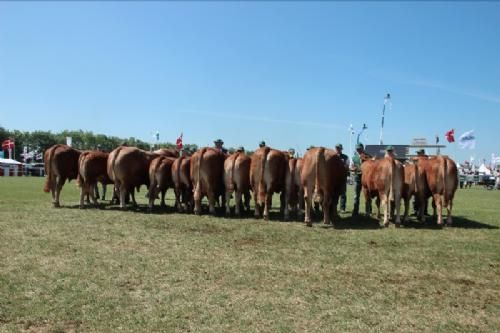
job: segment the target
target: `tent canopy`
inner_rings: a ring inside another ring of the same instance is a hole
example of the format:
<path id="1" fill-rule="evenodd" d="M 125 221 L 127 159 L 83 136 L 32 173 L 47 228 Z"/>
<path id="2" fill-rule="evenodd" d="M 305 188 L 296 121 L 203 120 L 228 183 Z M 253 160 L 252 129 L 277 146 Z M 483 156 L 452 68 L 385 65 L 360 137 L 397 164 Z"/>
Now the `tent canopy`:
<path id="1" fill-rule="evenodd" d="M 15 160 L 11 159 L 0 158 L 0 164 L 18 165 L 19 165 L 23 164 Z"/>

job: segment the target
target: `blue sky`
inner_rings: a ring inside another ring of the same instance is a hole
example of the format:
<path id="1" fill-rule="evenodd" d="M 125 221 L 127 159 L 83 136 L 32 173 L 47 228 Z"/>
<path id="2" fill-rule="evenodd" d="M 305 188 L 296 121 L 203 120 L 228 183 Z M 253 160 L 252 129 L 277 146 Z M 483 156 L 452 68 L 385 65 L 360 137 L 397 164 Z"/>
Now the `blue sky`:
<path id="1" fill-rule="evenodd" d="M 58 131 L 66 129 L 81 129 L 124 137 L 132 136 L 149 141 L 152 133 L 158 130 L 162 141 L 174 141 L 182 130 L 185 142 L 207 145 L 220 136 L 228 146 L 244 146 L 253 150 L 263 138 L 270 146 L 282 149 L 290 147 L 303 151 L 310 145 L 334 146 L 338 141 L 349 147 L 349 124 L 357 130 L 366 122 L 368 129 L 361 139 L 365 143 L 378 143 L 383 97 L 390 91 L 392 98 L 392 109 L 386 112 L 384 143 L 406 144 L 416 137 L 425 137 L 431 142 L 438 133 L 443 143 L 445 131 L 455 127 L 457 135 L 474 128 L 477 139 L 476 149 L 468 152 L 452 146 L 443 151 L 462 161 L 472 155 L 477 159 L 500 153 L 500 42 L 500 2 L 467 3 L 359 2 L 127 2 L 0 2 L 0 125 L 9 129 Z"/>

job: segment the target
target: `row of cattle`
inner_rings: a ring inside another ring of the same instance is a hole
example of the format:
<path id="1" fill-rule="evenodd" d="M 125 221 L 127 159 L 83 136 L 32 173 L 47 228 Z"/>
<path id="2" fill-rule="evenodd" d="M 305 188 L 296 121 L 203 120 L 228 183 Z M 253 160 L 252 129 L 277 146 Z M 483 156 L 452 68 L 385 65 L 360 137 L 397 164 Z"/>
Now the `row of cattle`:
<path id="1" fill-rule="evenodd" d="M 259 149 L 249 156 L 242 152 L 227 155 L 213 148 L 202 148 L 190 156 L 179 156 L 175 150 L 163 149 L 152 152 L 144 151 L 134 147 L 121 146 L 109 153 L 94 151 L 79 151 L 62 144 L 53 146 L 45 151 L 46 184 L 43 191 L 51 192 L 54 206 L 59 206 L 60 192 L 66 180 L 76 179 L 81 189 L 79 206 L 84 207 L 84 198 L 90 196 L 95 204 L 98 204 L 93 192 L 97 183 L 114 184 L 114 193 L 119 199 L 120 207 L 124 208 L 130 198 L 135 205 L 135 191 L 145 184 L 148 188 L 149 208 L 153 208 L 155 199 L 161 194 L 161 206 L 165 205 L 165 192 L 172 187 L 175 193 L 175 206 L 178 211 L 201 213 L 201 202 L 205 195 L 208 199 L 210 213 L 214 214 L 216 204 L 226 208 L 226 213 L 230 214 L 230 200 L 234 194 L 236 215 L 240 215 L 242 210 L 250 210 L 251 191 L 255 205 L 254 216 L 269 219 L 273 193 L 280 193 L 280 210 L 287 221 L 292 213 L 304 209 L 306 225 L 312 226 L 311 211 L 313 201 L 320 203 L 323 213 L 323 220 L 327 225 L 337 217 L 337 202 L 345 188 L 348 171 L 340 156 L 333 150 L 321 147 L 308 150 L 303 158 L 290 158 L 286 152 L 264 147 Z M 404 219 L 407 215 L 410 196 L 417 196 L 421 205 L 420 215 L 423 219 L 423 206 L 428 197 L 433 196 L 438 215 L 438 224 L 442 223 L 442 207 L 448 208 L 448 223 L 451 223 L 451 208 L 457 181 L 455 163 L 447 157 L 422 158 L 405 166 L 390 156 L 378 160 L 368 159 L 362 163 L 362 180 L 363 190 L 367 204 L 376 197 L 380 215 L 380 202 L 384 210 L 384 225 L 388 226 L 389 221 L 390 203 L 394 203 L 394 221 L 398 226 L 400 222 L 400 200 L 404 199 L 405 207 Z"/>

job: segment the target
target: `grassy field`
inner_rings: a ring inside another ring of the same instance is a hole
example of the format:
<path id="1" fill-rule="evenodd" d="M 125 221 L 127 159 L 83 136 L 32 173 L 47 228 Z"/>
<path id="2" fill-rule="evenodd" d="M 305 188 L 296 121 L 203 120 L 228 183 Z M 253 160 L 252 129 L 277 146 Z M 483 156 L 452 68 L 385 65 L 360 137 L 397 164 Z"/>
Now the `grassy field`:
<path id="1" fill-rule="evenodd" d="M 458 190 L 455 198 L 455 226 L 437 230 L 431 223 L 422 225 L 414 221 L 405 227 L 381 229 L 375 220 L 351 221 L 347 214 L 336 228 L 326 228 L 319 224 L 307 229 L 302 223 L 220 218 L 157 212 L 148 215 L 143 207 L 134 211 L 120 211 L 114 205 L 101 209 L 78 210 L 78 194 L 74 183 L 65 186 L 61 197 L 62 209 L 51 208 L 50 195 L 42 193 L 42 178 L 0 178 L 0 332 L 378 332 L 499 332 L 500 326 L 500 191 L 487 191 L 483 189 Z M 352 206 L 352 191 L 347 200 Z"/>

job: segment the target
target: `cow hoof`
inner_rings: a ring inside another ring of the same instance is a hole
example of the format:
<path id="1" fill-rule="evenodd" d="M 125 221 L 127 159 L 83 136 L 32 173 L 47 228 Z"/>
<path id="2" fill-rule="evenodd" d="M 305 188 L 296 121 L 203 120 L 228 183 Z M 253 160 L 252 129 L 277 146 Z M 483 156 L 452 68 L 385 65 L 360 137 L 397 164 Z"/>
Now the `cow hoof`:
<path id="1" fill-rule="evenodd" d="M 401 226 L 401 223 L 395 223 L 395 227 L 398 228 L 402 227 Z"/>
<path id="2" fill-rule="evenodd" d="M 306 222 L 305 225 L 307 227 L 312 227 L 312 222 Z"/>
<path id="3" fill-rule="evenodd" d="M 269 216 L 265 215 L 264 214 L 263 218 L 265 221 L 269 221 Z"/>
<path id="4" fill-rule="evenodd" d="M 386 228 L 389 227 L 389 222 L 385 222 L 387 223 L 384 223 L 384 227 Z"/>
<path id="5" fill-rule="evenodd" d="M 53 205 L 54 208 L 59 208 L 60 207 L 60 203 L 58 202 L 54 202 Z"/>
<path id="6" fill-rule="evenodd" d="M 79 205 L 79 209 L 85 209 L 85 206 L 83 205 Z"/>

